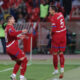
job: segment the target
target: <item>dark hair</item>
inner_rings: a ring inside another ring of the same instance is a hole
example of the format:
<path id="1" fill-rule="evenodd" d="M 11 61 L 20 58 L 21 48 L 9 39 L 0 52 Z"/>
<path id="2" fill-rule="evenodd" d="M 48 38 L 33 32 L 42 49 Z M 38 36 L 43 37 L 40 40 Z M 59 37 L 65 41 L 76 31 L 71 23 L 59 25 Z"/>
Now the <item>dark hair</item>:
<path id="1" fill-rule="evenodd" d="M 56 12 L 58 12 L 58 8 L 56 6 L 50 5 L 51 8 Z"/>
<path id="2" fill-rule="evenodd" d="M 7 17 L 6 19 L 7 23 L 11 17 L 14 17 L 11 15 Z"/>

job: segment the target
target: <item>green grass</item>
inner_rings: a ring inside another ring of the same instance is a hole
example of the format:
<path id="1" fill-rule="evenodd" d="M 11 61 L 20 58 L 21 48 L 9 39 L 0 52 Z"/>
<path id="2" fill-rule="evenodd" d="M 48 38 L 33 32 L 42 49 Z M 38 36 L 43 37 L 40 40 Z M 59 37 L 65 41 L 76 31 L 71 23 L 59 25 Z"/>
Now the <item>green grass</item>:
<path id="1" fill-rule="evenodd" d="M 54 71 L 52 63 L 51 65 L 51 60 L 47 60 L 46 62 L 46 60 L 44 61 L 40 60 L 42 61 L 33 61 L 32 65 L 31 65 L 27 67 L 27 71 L 25 75 L 26 76 L 28 80 L 46 80 L 54 77 L 52 74 L 53 70 Z M 6 61 L 2 61 L 4 62 L 0 63 L 0 71 L 4 70 L 8 68 L 12 68 L 14 64 L 14 62 Z M 4 72 L 0 72 L 0 80 L 11 80 L 9 78 L 12 72 L 12 70 Z M 69 71 L 70 70 L 76 69 L 76 68 L 80 67 L 80 63 L 79 65 L 74 64 L 76 65 L 66 64 L 65 65 L 65 72 Z M 19 78 L 20 70 L 17 75 L 17 80 L 19 80 Z M 69 63 L 69 61 L 66 62 Z M 60 67 L 59 66 L 59 68 L 60 68 Z"/>

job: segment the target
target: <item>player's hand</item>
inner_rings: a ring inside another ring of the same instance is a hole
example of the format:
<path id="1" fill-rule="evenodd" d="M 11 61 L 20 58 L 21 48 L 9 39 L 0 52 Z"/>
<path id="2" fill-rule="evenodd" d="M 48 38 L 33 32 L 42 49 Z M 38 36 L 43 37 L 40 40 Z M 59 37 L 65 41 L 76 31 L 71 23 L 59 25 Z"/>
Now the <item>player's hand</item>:
<path id="1" fill-rule="evenodd" d="M 24 33 L 27 33 L 28 31 L 29 30 L 25 29 L 21 31 Z"/>
<path id="2" fill-rule="evenodd" d="M 20 39 L 22 39 L 22 40 L 26 38 L 26 35 L 22 35 L 21 34 Z"/>

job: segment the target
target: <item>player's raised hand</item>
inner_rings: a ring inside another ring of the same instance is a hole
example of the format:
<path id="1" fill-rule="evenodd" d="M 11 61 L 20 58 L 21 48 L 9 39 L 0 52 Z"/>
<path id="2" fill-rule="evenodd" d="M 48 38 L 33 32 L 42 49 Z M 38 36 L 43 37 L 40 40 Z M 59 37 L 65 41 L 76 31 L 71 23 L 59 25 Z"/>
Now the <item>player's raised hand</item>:
<path id="1" fill-rule="evenodd" d="M 22 39 L 26 38 L 26 35 L 22 35 L 21 34 L 20 39 L 24 40 Z"/>
<path id="2" fill-rule="evenodd" d="M 24 33 L 27 33 L 28 31 L 29 30 L 25 29 L 21 31 Z"/>

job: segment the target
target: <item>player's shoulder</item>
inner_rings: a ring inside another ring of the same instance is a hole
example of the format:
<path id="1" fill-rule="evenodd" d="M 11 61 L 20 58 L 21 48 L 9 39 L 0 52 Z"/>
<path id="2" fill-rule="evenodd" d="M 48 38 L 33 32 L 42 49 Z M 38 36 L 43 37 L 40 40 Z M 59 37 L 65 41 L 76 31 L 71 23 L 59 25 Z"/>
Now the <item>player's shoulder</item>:
<path id="1" fill-rule="evenodd" d="M 7 31 L 8 29 L 12 29 L 14 27 L 12 25 L 8 25 L 7 23 L 6 27 Z"/>
<path id="2" fill-rule="evenodd" d="M 59 19 L 63 17 L 63 15 L 60 11 L 59 13 L 56 13 L 56 18 Z"/>
<path id="3" fill-rule="evenodd" d="M 61 12 L 57 12 L 59 13 L 56 13 L 56 16 L 63 15 Z"/>

